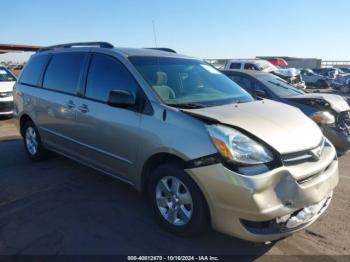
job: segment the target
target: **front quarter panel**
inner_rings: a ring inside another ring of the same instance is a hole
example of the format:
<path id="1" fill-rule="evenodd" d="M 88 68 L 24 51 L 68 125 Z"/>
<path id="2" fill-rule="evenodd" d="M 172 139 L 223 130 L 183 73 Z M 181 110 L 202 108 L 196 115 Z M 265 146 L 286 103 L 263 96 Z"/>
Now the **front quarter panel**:
<path id="1" fill-rule="evenodd" d="M 154 115 L 143 115 L 141 120 L 140 135 L 140 141 L 137 165 L 134 175 L 141 174 L 144 165 L 151 156 L 161 153 L 165 153 L 173 155 L 185 161 L 191 160 L 216 153 L 217 151 L 211 141 L 206 128 L 205 123 L 176 109 L 166 107 L 155 103 L 153 105 L 154 111 Z M 136 186 L 141 190 L 141 179 L 137 179 Z"/>

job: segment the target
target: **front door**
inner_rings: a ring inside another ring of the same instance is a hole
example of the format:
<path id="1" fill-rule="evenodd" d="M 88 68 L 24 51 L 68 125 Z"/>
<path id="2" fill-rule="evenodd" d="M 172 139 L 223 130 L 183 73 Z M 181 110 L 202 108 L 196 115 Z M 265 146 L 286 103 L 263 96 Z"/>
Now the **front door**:
<path id="1" fill-rule="evenodd" d="M 139 88 L 135 80 L 128 70 L 115 58 L 104 54 L 93 54 L 91 59 L 86 82 L 85 97 L 77 99 L 77 123 L 80 131 L 79 140 L 83 148 L 81 155 L 84 159 L 99 168 L 110 173 L 127 178 L 130 169 L 135 163 L 137 154 L 139 138 L 139 128 L 141 115 L 137 110 L 113 107 L 106 104 L 111 90 L 125 90 L 130 91 L 136 98 Z"/>

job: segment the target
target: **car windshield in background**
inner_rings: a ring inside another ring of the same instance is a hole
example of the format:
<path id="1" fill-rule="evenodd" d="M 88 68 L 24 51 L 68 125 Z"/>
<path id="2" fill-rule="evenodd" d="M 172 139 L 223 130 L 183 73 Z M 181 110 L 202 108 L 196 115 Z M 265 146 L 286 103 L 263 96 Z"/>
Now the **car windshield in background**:
<path id="1" fill-rule="evenodd" d="M 280 78 L 276 76 L 270 75 L 263 75 L 258 77 L 259 80 L 262 81 L 267 88 L 276 95 L 280 97 L 289 97 L 304 94 L 304 92 L 298 89 L 291 85 L 287 82 Z"/>
<path id="2" fill-rule="evenodd" d="M 241 103 L 253 101 L 253 97 L 224 75 L 211 66 L 199 60 L 180 58 L 154 57 L 129 57 L 130 60 L 143 77 L 150 85 L 162 100 L 168 105 L 181 107 L 196 108 L 234 103 Z"/>
<path id="3" fill-rule="evenodd" d="M 15 77 L 6 69 L 4 68 L 0 68 L 0 81 L 4 82 L 5 81 L 16 81 Z"/>

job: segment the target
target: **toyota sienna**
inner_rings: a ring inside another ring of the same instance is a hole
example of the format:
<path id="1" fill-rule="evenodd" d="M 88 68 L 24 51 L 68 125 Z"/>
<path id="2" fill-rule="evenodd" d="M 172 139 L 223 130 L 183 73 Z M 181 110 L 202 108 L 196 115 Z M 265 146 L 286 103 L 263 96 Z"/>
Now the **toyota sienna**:
<path id="1" fill-rule="evenodd" d="M 181 55 L 169 50 L 116 48 L 105 42 L 67 44 L 43 48 L 32 56 L 15 86 L 14 95 L 14 114 L 29 157 L 35 161 L 44 159 L 49 149 L 128 183 L 148 196 L 156 219 L 165 229 L 178 235 L 187 236 L 201 232 L 210 224 L 218 231 L 247 240 L 261 242 L 278 239 L 309 226 L 327 209 L 338 180 L 338 162 L 334 147 L 322 134 L 318 126 L 298 109 L 281 103 L 253 97 L 224 75 L 201 60 Z"/>

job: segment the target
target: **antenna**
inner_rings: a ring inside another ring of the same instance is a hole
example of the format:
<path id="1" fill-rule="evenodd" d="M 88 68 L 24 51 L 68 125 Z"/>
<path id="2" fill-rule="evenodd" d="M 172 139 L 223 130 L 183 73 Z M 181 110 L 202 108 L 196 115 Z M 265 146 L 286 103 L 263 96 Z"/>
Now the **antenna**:
<path id="1" fill-rule="evenodd" d="M 157 38 L 155 26 L 155 22 L 156 21 L 152 20 L 153 30 L 154 37 L 155 47 L 157 48 L 158 47 L 157 42 Z"/>

